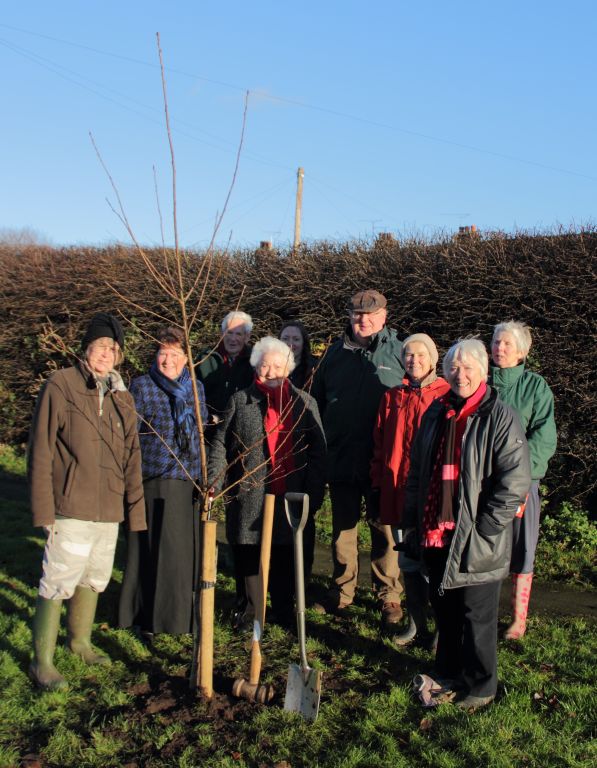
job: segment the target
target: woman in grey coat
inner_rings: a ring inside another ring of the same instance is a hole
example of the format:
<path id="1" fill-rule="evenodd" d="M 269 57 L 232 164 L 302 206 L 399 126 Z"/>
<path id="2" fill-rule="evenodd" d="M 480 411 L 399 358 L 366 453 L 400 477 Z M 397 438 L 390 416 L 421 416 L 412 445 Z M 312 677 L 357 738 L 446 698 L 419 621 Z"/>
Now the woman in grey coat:
<path id="1" fill-rule="evenodd" d="M 403 523 L 404 537 L 412 552 L 421 552 L 429 574 L 429 591 L 439 633 L 435 664 L 437 692 L 460 691 L 455 700 L 463 709 L 476 709 L 490 703 L 495 698 L 497 687 L 497 624 L 500 587 L 509 570 L 512 536 L 512 522 L 527 493 L 530 482 L 530 464 L 528 446 L 518 417 L 486 383 L 488 375 L 488 356 L 483 344 L 475 339 L 466 339 L 452 346 L 443 360 L 444 375 L 451 388 L 449 393 L 432 404 L 424 416 L 413 447 Z"/>
<path id="2" fill-rule="evenodd" d="M 314 531 L 313 514 L 322 504 L 325 484 L 325 439 L 316 402 L 309 394 L 293 386 L 288 379 L 295 365 L 292 351 L 285 343 L 272 337 L 264 337 L 254 346 L 250 360 L 256 374 L 254 384 L 230 397 L 224 418 L 215 434 L 210 454 L 208 474 L 210 484 L 216 492 L 225 489 L 227 540 L 234 549 L 235 561 L 245 578 L 256 575 L 258 571 L 264 493 L 276 494 L 269 587 L 274 619 L 284 625 L 291 625 L 293 618 L 293 562 L 292 533 L 284 512 L 283 497 L 286 492 L 303 492 L 309 495 L 311 512 L 308 526 Z"/>

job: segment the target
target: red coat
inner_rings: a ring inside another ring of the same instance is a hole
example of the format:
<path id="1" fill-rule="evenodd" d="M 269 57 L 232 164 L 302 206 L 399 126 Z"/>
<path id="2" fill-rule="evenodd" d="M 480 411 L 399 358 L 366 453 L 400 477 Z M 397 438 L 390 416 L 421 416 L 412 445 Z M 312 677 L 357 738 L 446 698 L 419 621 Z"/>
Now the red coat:
<path id="1" fill-rule="evenodd" d="M 370 470 L 372 488 L 380 488 L 380 522 L 396 526 L 401 524 L 404 505 L 407 478 L 410 466 L 410 456 L 411 448 L 423 415 L 432 402 L 446 393 L 450 387 L 443 378 L 439 377 L 428 385 L 421 388 L 412 386 L 408 378 L 404 379 L 402 385 L 394 387 L 385 392 L 381 400 L 373 432 L 374 447 Z"/>

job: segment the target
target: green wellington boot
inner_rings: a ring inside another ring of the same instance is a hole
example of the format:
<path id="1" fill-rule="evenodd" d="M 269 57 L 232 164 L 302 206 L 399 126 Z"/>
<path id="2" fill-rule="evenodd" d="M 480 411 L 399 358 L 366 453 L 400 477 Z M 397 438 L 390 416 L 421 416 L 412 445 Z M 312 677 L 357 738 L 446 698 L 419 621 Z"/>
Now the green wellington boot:
<path id="1" fill-rule="evenodd" d="M 29 669 L 29 674 L 32 680 L 40 687 L 47 690 L 64 690 L 68 688 L 68 683 L 55 667 L 53 661 L 57 637 L 59 629 L 62 600 L 49 600 L 38 595 L 36 602 L 36 608 L 32 628 L 34 654 Z"/>
<path id="2" fill-rule="evenodd" d="M 106 656 L 97 652 L 91 644 L 91 635 L 92 627 L 95 616 L 98 598 L 98 593 L 86 587 L 77 587 L 67 606 L 67 616 L 68 648 L 75 654 L 82 658 L 85 663 L 91 665 L 96 664 L 105 665 L 110 663 L 110 659 Z"/>

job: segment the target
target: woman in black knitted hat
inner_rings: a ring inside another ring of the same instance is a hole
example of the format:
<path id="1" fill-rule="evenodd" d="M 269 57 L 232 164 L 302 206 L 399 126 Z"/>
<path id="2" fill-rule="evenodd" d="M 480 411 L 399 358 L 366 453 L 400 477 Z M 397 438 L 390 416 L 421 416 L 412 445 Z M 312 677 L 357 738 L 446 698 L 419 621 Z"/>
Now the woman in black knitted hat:
<path id="1" fill-rule="evenodd" d="M 111 576 L 119 524 L 126 518 L 130 530 L 143 530 L 146 526 L 141 471 L 141 459 L 134 402 L 116 368 L 123 358 L 124 335 L 119 321 L 109 313 L 99 313 L 93 317 L 82 340 L 82 357 L 76 365 L 52 373 L 40 393 L 31 428 L 28 461 L 28 472 L 34 525 L 43 527 L 47 539 L 33 625 L 33 658 L 29 671 L 34 683 L 45 689 L 64 689 L 68 684 L 53 662 L 63 600 L 68 600 L 67 617 L 68 647 L 88 664 L 108 664 L 110 659 L 95 651 L 91 644 L 91 634 L 99 593 L 105 590 Z"/>

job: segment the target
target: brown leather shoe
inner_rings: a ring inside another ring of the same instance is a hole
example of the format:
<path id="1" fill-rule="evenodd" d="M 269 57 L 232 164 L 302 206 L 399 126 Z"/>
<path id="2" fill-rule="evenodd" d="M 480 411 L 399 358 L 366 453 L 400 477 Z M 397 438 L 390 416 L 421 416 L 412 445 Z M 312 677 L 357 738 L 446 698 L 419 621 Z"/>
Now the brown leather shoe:
<path id="1" fill-rule="evenodd" d="M 310 608 L 319 614 L 330 614 L 339 616 L 344 615 L 346 611 L 353 603 L 344 603 L 339 601 L 339 596 L 335 595 L 326 595 L 321 601 L 313 603 Z"/>
<path id="2" fill-rule="evenodd" d="M 403 616 L 403 612 L 399 602 L 384 602 L 381 608 L 382 624 L 386 626 L 396 624 L 400 622 Z"/>

